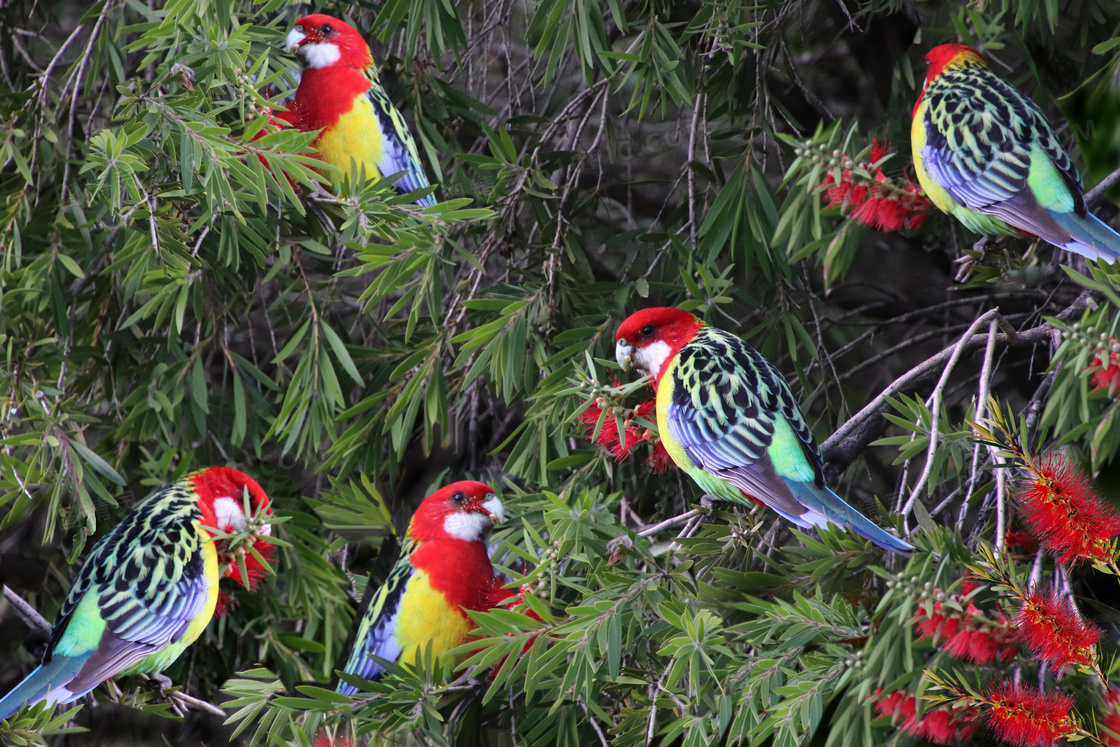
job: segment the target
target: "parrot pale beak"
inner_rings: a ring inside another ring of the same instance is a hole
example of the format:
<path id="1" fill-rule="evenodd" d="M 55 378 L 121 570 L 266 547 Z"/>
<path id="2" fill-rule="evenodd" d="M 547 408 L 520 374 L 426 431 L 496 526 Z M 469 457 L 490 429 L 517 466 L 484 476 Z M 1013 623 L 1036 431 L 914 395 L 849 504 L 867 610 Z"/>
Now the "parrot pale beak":
<path id="1" fill-rule="evenodd" d="M 629 371 L 632 365 L 632 357 L 633 347 L 628 341 L 619 339 L 616 344 L 616 360 L 623 371 Z"/>
<path id="2" fill-rule="evenodd" d="M 504 522 L 505 518 L 503 505 L 496 495 L 492 494 L 488 494 L 482 504 L 483 509 L 487 511 L 491 516 L 495 524 Z"/>
<path id="3" fill-rule="evenodd" d="M 303 41 L 307 38 L 300 28 L 296 27 L 289 32 L 286 37 L 286 45 L 285 50 L 288 52 L 294 52 Z"/>

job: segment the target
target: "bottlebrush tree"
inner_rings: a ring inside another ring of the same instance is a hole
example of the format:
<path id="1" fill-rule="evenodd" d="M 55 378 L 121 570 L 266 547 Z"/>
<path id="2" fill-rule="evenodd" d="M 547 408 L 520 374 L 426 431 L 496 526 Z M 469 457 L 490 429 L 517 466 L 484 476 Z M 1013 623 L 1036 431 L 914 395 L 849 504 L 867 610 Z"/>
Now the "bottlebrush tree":
<path id="1" fill-rule="evenodd" d="M 0 725 L 2 744 L 252 744 L 785 745 L 1120 744 L 1117 458 L 1120 434 L 1120 272 L 1018 237 L 981 239 L 939 211 L 918 187 L 910 156 L 911 120 L 930 46 L 959 41 L 982 49 L 996 73 L 1033 97 L 1086 177 L 1088 208 L 1116 228 L 1120 4 L 1098 0 L 1039 2 L 582 1 L 329 3 L 314 9 L 346 19 L 370 41 L 383 87 L 408 120 L 438 205 L 421 210 L 384 182 L 326 172 L 312 151 L 313 134 L 274 126 L 299 73 L 283 40 L 307 6 L 291 3 L 46 3 L 17 0 L 0 6 L 0 458 L 0 693 L 34 668 L 80 560 L 141 496 L 197 467 L 228 463 L 251 474 L 272 498 L 277 546 L 270 576 L 247 561 L 241 573 L 261 589 L 240 594 L 168 671 L 170 691 L 122 677 L 68 708 L 25 710 Z M 785 375 L 822 449 L 824 481 L 853 506 L 916 546 L 911 556 L 891 555 L 843 530 L 800 530 L 770 511 L 712 502 L 673 463 L 658 431 L 653 388 L 617 368 L 614 332 L 639 307 L 680 306 L 749 341 Z M 499 487 L 508 520 L 491 534 L 494 562 L 510 580 L 507 601 L 470 619 L 477 630 L 452 662 L 427 655 L 346 697 L 333 691 L 357 605 L 367 587 L 384 582 L 398 544 L 389 539 L 434 486 L 474 478 Z"/>

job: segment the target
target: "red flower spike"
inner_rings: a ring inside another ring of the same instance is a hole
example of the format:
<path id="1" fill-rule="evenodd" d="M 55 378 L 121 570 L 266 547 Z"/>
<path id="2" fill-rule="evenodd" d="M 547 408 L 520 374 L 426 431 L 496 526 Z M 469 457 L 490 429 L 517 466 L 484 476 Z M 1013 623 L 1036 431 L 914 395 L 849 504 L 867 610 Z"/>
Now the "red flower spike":
<path id="1" fill-rule="evenodd" d="M 1120 533 L 1120 514 L 1102 500 L 1092 480 L 1077 468 L 1069 458 L 1059 454 L 1050 454 L 1041 458 L 1031 470 L 1032 476 L 1017 491 L 1023 521 L 1045 549 L 1061 563 L 1080 562 L 1085 560 L 1110 561 L 1112 557 L 1111 539 Z"/>
<path id="2" fill-rule="evenodd" d="M 1014 684 L 1008 679 L 990 685 L 984 697 L 988 709 L 985 715 L 987 724 L 999 739 L 1021 747 L 1051 747 L 1061 738 L 1077 732 L 1079 728 L 1070 717 L 1074 702 L 1073 696 L 1056 692 L 1046 693 L 1028 686 Z"/>
<path id="3" fill-rule="evenodd" d="M 1035 656 L 1061 669 L 1070 666 L 1096 666 L 1096 652 L 1094 647 L 1104 634 L 1101 629 L 1079 617 L 1071 599 L 1060 594 L 1057 589 L 1042 590 L 1033 588 L 1023 597 L 1023 603 L 1016 617 L 1015 625 L 1020 639 Z"/>
<path id="4" fill-rule="evenodd" d="M 1110 689 L 1105 696 L 1105 700 L 1100 719 L 1101 727 L 1099 731 L 1099 737 L 1105 747 L 1120 747 L 1120 690 Z"/>
<path id="5" fill-rule="evenodd" d="M 235 560 L 231 561 L 229 568 L 225 573 L 225 577 L 232 578 L 250 591 L 255 591 L 262 579 L 269 574 L 254 554 L 246 551 L 244 556 L 247 578 L 242 578 L 241 564 Z M 254 548 L 266 562 L 270 564 L 274 561 L 276 553 L 276 546 L 264 540 L 258 540 L 253 543 Z M 215 611 L 215 615 L 219 617 L 224 616 L 230 607 L 236 605 L 237 600 L 224 592 L 219 591 Z"/>
<path id="6" fill-rule="evenodd" d="M 1113 395 L 1120 387 L 1120 355 L 1116 352 L 1109 352 L 1107 366 L 1102 359 L 1100 353 L 1095 357 L 1091 366 L 1087 370 L 1091 371 L 1091 380 L 1096 391 L 1106 391 Z M 1114 339 L 1109 343 L 1115 343 Z"/>
<path id="7" fill-rule="evenodd" d="M 1005 542 L 1008 547 L 1015 547 L 1020 548 L 1026 554 L 1034 553 L 1038 548 L 1038 541 L 1028 532 L 1013 529 L 1008 531 L 1005 538 Z"/>
<path id="8" fill-rule="evenodd" d="M 873 165 L 877 163 L 888 155 L 891 151 L 889 143 L 881 142 L 877 137 L 873 138 L 870 154 L 870 159 Z"/>
<path id="9" fill-rule="evenodd" d="M 892 720 L 904 732 L 938 744 L 951 744 L 955 741 L 968 739 L 975 734 L 976 728 L 975 722 L 977 715 L 974 709 L 957 708 L 947 705 L 939 705 L 918 717 L 915 697 L 899 691 L 880 698 L 875 702 L 874 707 L 879 717 Z"/>
<path id="10" fill-rule="evenodd" d="M 350 739 L 346 737 L 341 737 L 336 741 L 332 741 L 329 735 L 325 732 L 319 732 L 314 739 L 313 743 L 313 747 L 354 747 L 354 742 Z"/>
<path id="11" fill-rule="evenodd" d="M 623 421 L 624 444 L 619 431 L 619 423 L 613 408 L 608 410 L 595 442 L 619 462 L 627 458 L 638 444 L 644 441 L 653 442 L 653 451 L 645 461 L 656 474 L 666 471 L 673 463 L 663 444 L 654 431 L 642 428 L 633 422 L 633 418 L 653 419 L 656 405 L 655 398 L 651 397 L 634 409 L 631 416 Z M 587 429 L 588 438 L 592 439 L 604 409 L 600 399 L 592 403 L 580 414 L 579 419 Z"/>
<path id="12" fill-rule="evenodd" d="M 934 639 L 942 643 L 942 649 L 951 656 L 982 665 L 989 665 L 997 661 L 1007 661 L 1017 652 L 1017 646 L 1009 645 L 1011 641 L 1008 621 L 1001 615 L 991 620 L 986 620 L 982 611 L 970 602 L 965 603 L 965 599 L 976 587 L 975 581 L 967 580 L 963 582 L 961 594 L 952 596 L 954 600 L 966 606 L 963 614 L 946 609 L 941 602 L 934 602 L 931 611 L 927 616 L 924 608 L 912 617 L 914 628 L 920 639 Z"/>
<path id="13" fill-rule="evenodd" d="M 858 223 L 881 231 L 895 231 L 904 227 L 917 228 L 924 223 L 930 210 L 930 203 L 923 190 L 907 177 L 905 186 L 896 183 L 881 170 L 876 164 L 891 152 L 889 145 L 874 139 L 870 154 L 871 164 L 861 164 L 860 168 L 870 172 L 872 177 L 870 181 L 865 176 L 853 174 L 851 169 L 841 169 L 839 182 L 834 176 L 834 172 L 827 174 L 821 187 L 828 187 L 824 194 L 825 202 L 828 207 L 839 207 Z"/>

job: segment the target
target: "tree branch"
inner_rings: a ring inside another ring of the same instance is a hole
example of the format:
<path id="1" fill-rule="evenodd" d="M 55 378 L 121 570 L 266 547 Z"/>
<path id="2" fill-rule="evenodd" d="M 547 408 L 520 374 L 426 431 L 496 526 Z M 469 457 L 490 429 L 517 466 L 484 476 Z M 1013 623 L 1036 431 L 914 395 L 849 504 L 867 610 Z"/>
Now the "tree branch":
<path id="1" fill-rule="evenodd" d="M 904 391 L 913 391 L 923 387 L 936 379 L 945 365 L 958 349 L 962 351 L 987 345 L 989 332 L 971 335 L 946 348 L 896 379 L 873 400 L 846 422 L 821 445 L 825 463 L 826 481 L 837 478 L 881 431 L 886 420 L 882 417 L 889 407 L 888 399 Z M 1048 340 L 1056 329 L 1050 322 L 1044 323 L 1019 333 L 1000 332 L 995 334 L 995 343 L 1015 347 L 1027 346 Z M 1061 320 L 1070 319 L 1081 315 L 1097 295 L 1087 290 L 1082 292 L 1074 302 L 1056 317 Z"/>

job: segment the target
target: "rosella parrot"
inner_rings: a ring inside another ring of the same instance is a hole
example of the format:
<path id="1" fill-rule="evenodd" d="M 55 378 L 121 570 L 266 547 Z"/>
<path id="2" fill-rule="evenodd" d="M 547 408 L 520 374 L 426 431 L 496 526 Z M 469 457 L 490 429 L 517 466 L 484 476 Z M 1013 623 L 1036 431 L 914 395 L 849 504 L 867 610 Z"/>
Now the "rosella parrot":
<path id="1" fill-rule="evenodd" d="M 503 579 L 494 572 L 484 539 L 495 523 L 504 520 L 503 506 L 491 487 L 478 482 L 466 481 L 451 483 L 425 498 L 413 515 L 396 561 L 384 583 L 375 590 L 368 589 L 365 608 L 358 619 L 354 643 L 343 671 L 376 682 L 384 671 L 369 655 L 412 666 L 429 644 L 436 658 L 467 641 L 469 631 L 475 627 L 464 610 L 484 611 L 513 594 L 502 590 Z M 356 688 L 340 680 L 336 691 L 350 696 L 358 692 Z"/>
<path id="2" fill-rule="evenodd" d="M 634 368 L 652 377 L 656 393 L 656 418 L 661 440 L 673 461 L 712 497 L 745 505 L 748 499 L 769 507 L 799 527 L 824 526 L 829 522 L 849 529 L 884 548 L 896 552 L 909 552 L 913 547 L 874 524 L 829 489 L 824 483 L 821 452 L 785 380 L 776 368 L 739 337 L 711 327 L 689 312 L 674 308 L 648 308 L 632 315 L 619 326 L 616 338 L 616 357 L 623 370 Z"/>
<path id="3" fill-rule="evenodd" d="M 982 234 L 1029 235 L 1088 258 L 1114 262 L 1120 255 L 1120 235 L 1089 212 L 1082 195 L 1082 178 L 1037 104 L 990 71 L 980 53 L 964 44 L 948 44 L 935 47 L 927 54 L 928 68 L 924 89 L 915 106 L 912 124 L 913 156 L 918 180 L 934 204 L 970 229 Z"/>
<path id="4" fill-rule="evenodd" d="M 238 470 L 216 466 L 193 473 L 139 501 L 122 521 L 96 543 L 82 566 L 52 626 L 42 663 L 0 701 L 0 719 L 6 719 L 24 706 L 47 700 L 51 705 L 70 702 L 85 695 L 102 682 L 119 674 L 158 673 L 170 665 L 202 633 L 214 614 L 221 576 L 240 577 L 238 562 L 222 554 L 225 541 L 212 539 L 212 532 L 231 533 L 246 527 L 248 520 L 244 510 L 244 490 L 248 493 L 253 513 L 268 512 L 269 498 L 254 480 Z M 260 533 L 267 534 L 270 528 L 264 524 Z"/>
<path id="5" fill-rule="evenodd" d="M 315 14 L 301 18 L 286 37 L 287 50 L 294 52 L 302 66 L 301 79 L 294 98 L 287 103 L 288 110 L 275 116 L 302 131 L 322 130 L 313 144 L 322 160 L 349 174 L 352 161 L 371 178 L 399 175 L 395 183 L 398 192 L 404 194 L 429 186 L 415 141 L 404 118 L 390 100 L 381 85 L 367 43 L 353 27 L 331 16 Z M 430 193 L 416 202 L 426 208 L 436 203 Z"/>

